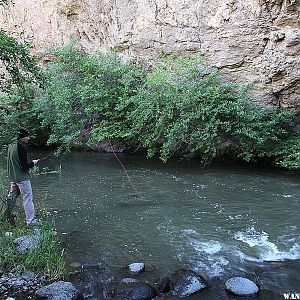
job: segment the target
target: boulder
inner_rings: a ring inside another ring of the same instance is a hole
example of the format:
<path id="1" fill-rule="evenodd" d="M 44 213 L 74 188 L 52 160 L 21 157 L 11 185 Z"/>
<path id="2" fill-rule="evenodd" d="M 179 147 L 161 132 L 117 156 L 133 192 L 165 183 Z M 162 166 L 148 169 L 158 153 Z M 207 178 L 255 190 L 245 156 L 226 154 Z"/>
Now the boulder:
<path id="1" fill-rule="evenodd" d="M 128 265 L 127 267 L 127 271 L 131 274 L 136 275 L 144 271 L 145 269 L 145 264 L 141 262 L 142 263 L 133 263 Z"/>
<path id="2" fill-rule="evenodd" d="M 257 294 L 259 290 L 258 286 L 253 282 L 250 280 L 246 278 L 240 277 L 233 277 L 226 281 L 225 286 L 227 291 L 236 295 L 241 296 L 248 296 Z"/>
<path id="3" fill-rule="evenodd" d="M 157 295 L 157 291 L 150 285 L 144 282 L 131 278 L 124 278 L 117 284 L 113 290 L 112 294 L 114 299 L 120 299 L 141 300 L 148 300 L 155 298 Z"/>
<path id="4" fill-rule="evenodd" d="M 170 281 L 169 277 L 165 276 L 163 277 L 158 280 L 157 281 L 155 286 L 158 293 L 161 294 L 165 294 L 169 292 L 170 290 Z"/>
<path id="5" fill-rule="evenodd" d="M 170 288 L 171 289 L 170 293 L 174 296 L 181 298 L 187 297 L 200 291 L 208 286 L 207 281 L 200 275 L 191 270 L 188 270 L 180 269 L 173 274 L 173 277 L 171 281 Z"/>
<path id="6" fill-rule="evenodd" d="M 84 299 L 82 293 L 75 288 L 70 282 L 59 281 L 51 284 L 47 286 L 41 288 L 36 291 L 35 295 L 37 299 L 58 300 L 82 300 Z"/>
<path id="7" fill-rule="evenodd" d="M 22 236 L 14 240 L 13 242 L 15 246 L 17 251 L 21 253 L 24 252 L 28 250 L 34 250 L 38 248 L 40 244 L 40 237 L 39 233 L 37 233 L 33 235 L 28 235 Z"/>

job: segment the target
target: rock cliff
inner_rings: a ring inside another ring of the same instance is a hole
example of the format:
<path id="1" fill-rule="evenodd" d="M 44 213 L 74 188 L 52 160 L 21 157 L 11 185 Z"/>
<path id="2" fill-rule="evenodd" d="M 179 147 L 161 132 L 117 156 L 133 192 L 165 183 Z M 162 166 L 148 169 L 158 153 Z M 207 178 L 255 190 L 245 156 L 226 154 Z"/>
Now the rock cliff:
<path id="1" fill-rule="evenodd" d="M 33 36 L 36 51 L 65 44 L 72 40 L 78 41 L 79 46 L 88 51 L 105 51 L 111 49 L 117 49 L 123 57 L 154 59 L 160 53 L 180 52 L 184 54 L 199 53 L 213 65 L 219 69 L 223 79 L 243 83 L 254 83 L 253 92 L 259 103 L 265 104 L 272 103 L 276 105 L 292 107 L 300 111 L 300 0 L 135 0 L 34 0 L 15 0 L 14 5 L 10 3 L 0 10 L 0 26 L 8 31 Z"/>

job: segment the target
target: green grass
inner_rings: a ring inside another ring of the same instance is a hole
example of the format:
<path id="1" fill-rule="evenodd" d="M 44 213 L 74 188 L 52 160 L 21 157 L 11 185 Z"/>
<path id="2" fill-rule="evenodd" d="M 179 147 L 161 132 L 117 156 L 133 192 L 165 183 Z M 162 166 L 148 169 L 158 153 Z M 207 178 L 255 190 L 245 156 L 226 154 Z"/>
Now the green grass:
<path id="1" fill-rule="evenodd" d="M 18 253 L 15 248 L 13 241 L 20 236 L 34 234 L 34 229 L 28 228 L 19 221 L 16 226 L 12 226 L 3 220 L 0 223 L 0 269 L 4 272 L 8 272 L 12 271 L 16 273 L 20 273 L 26 270 L 33 271 L 41 275 L 46 274 L 50 275 L 51 280 L 55 280 L 63 278 L 66 274 L 64 258 L 64 252 L 59 245 L 54 227 L 54 223 L 46 217 L 43 217 L 42 224 L 39 228 L 40 232 L 40 243 L 38 249 L 23 252 L 25 253 Z"/>
<path id="2" fill-rule="evenodd" d="M 49 275 L 51 281 L 64 278 L 66 274 L 66 271 L 64 259 L 64 251 L 60 246 L 55 229 L 54 220 L 48 215 L 41 199 L 35 203 L 36 211 L 37 214 L 42 221 L 42 225 L 39 227 L 40 239 L 39 247 L 34 250 L 26 251 L 22 253 L 17 252 L 13 242 L 15 239 L 25 235 L 34 235 L 34 229 L 25 226 L 25 216 L 22 207 L 17 206 L 12 210 L 17 216 L 17 221 L 15 226 L 12 226 L 4 215 L 6 210 L 7 192 L 5 188 L 5 182 L 2 181 L 4 172 L 0 170 L 0 271 L 5 272 L 13 272 L 17 274 L 26 271 L 32 271 L 40 275 L 47 274 Z"/>

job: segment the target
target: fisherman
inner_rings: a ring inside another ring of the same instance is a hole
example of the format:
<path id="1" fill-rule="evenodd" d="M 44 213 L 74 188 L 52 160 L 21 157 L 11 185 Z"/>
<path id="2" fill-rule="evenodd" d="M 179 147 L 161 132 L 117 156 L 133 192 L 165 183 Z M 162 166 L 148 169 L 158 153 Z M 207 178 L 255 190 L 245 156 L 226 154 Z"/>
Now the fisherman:
<path id="1" fill-rule="evenodd" d="M 35 217 L 35 210 L 33 201 L 32 190 L 29 171 L 32 168 L 37 164 L 39 160 L 28 161 L 27 154 L 27 144 L 30 138 L 27 130 L 21 129 L 19 132 L 17 141 L 9 145 L 8 150 L 7 161 L 8 175 L 11 182 L 10 191 L 8 195 L 8 201 L 7 199 L 9 217 L 12 222 L 13 220 L 12 210 L 15 206 L 17 197 L 21 194 L 23 201 L 23 206 L 25 213 L 26 219 L 26 223 L 28 226 L 37 224 Z"/>

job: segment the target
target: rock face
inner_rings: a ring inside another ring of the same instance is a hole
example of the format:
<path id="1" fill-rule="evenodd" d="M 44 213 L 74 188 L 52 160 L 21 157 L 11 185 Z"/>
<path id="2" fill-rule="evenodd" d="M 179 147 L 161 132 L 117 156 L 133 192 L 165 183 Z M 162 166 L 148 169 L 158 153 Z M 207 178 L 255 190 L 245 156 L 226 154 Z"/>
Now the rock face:
<path id="1" fill-rule="evenodd" d="M 117 49 L 123 57 L 130 57 L 154 59 L 160 53 L 178 52 L 183 54 L 198 53 L 204 56 L 206 60 L 219 69 L 223 79 L 243 83 L 254 83 L 253 93 L 261 104 L 272 103 L 278 105 L 291 107 L 300 110 L 300 55 L 300 5 L 298 0 L 138 0 L 106 0 L 102 1 L 90 0 L 43 0 L 15 0 L 14 5 L 10 3 L 0 10 L 0 26 L 11 32 L 23 32 L 34 37 L 34 43 L 37 50 L 65 44 L 72 40 L 77 41 L 80 47 L 89 51 L 105 51 L 111 49 Z"/>

